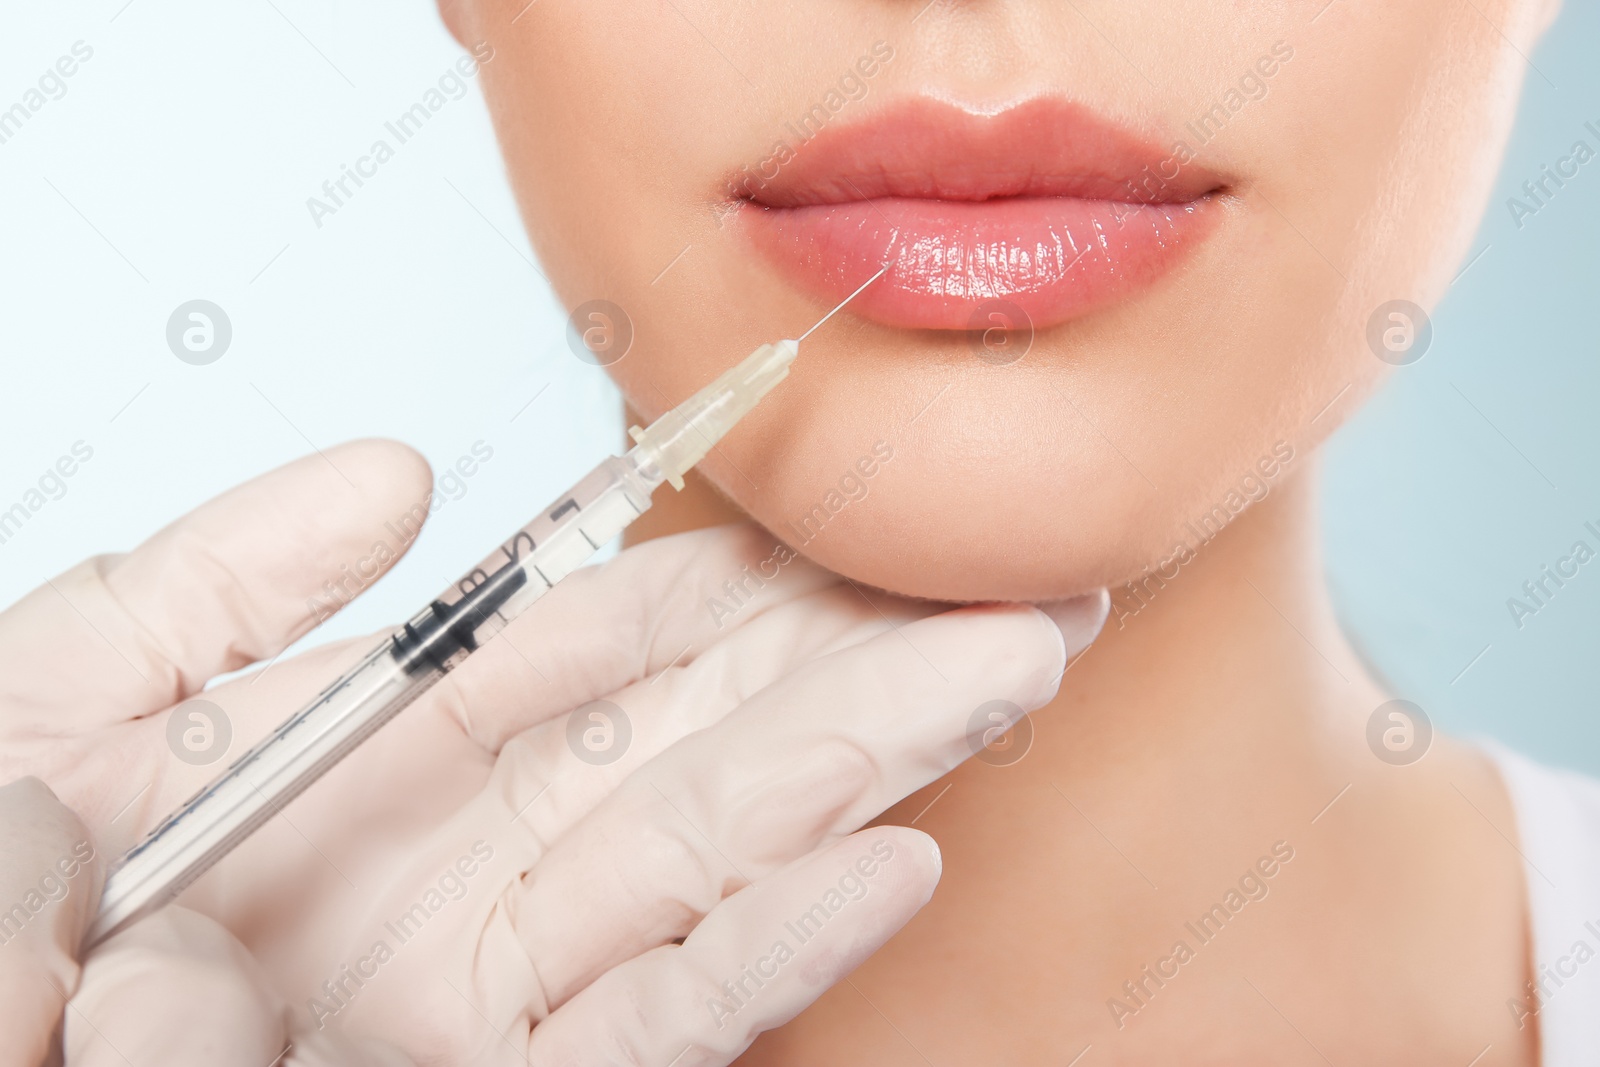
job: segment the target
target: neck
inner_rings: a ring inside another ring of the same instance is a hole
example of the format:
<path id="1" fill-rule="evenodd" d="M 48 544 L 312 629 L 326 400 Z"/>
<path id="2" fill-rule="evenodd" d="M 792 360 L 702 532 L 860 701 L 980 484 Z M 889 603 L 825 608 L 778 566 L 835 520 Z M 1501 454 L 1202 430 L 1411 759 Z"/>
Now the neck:
<path id="1" fill-rule="evenodd" d="M 1041 1061 L 1065 1048 L 1114 1043 L 1127 1062 L 1170 1062 L 1176 1049 L 1210 1062 L 1277 1062 L 1285 1049 L 1273 1028 L 1221 1025 L 1273 997 L 1321 1042 L 1338 1041 L 1347 1062 L 1373 1062 L 1397 1048 L 1494 1044 L 1522 1064 L 1536 1061 L 1535 1030 L 1513 1026 L 1504 1004 L 1522 997 L 1531 974 L 1513 813 L 1493 768 L 1474 752 L 1435 736 L 1424 760 L 1394 767 L 1369 748 L 1367 722 L 1387 697 L 1342 633 L 1321 577 L 1315 461 L 1310 459 L 1175 568 L 1114 592 L 1112 617 L 1097 642 L 1069 667 L 1057 698 L 1013 731 L 1033 733 L 1023 758 L 1001 767 L 975 759 L 886 811 L 880 821 L 923 829 L 939 840 L 946 868 L 934 901 L 854 979 L 875 996 L 910 996 L 939 1018 L 942 1038 L 974 1060 L 987 1058 L 995 1027 L 962 1028 L 970 1005 L 1005 987 L 1008 1017 L 1040 1020 L 1007 1038 L 1017 1062 Z M 639 532 L 641 539 L 743 517 L 707 485 L 696 480 Z M 808 1023 L 809 1013 L 784 1032 L 795 1047 L 827 1049 L 827 1019 Z M 1199 959 L 1171 974 L 1178 942 Z M 1224 935 L 1205 925 L 1219 905 L 1228 924 Z M 1348 1019 L 1385 1020 L 1350 1031 Z M 1416 1010 L 1393 1012 L 1395 996 Z"/>
<path id="2" fill-rule="evenodd" d="M 1098 642 L 1070 669 L 1051 711 L 1046 751 L 1064 773 L 1103 777 L 1116 767 L 1134 775 L 1176 764 L 1205 768 L 1204 779 L 1233 768 L 1258 784 L 1281 777 L 1279 785 L 1335 791 L 1375 761 L 1365 747 L 1364 719 L 1385 699 L 1340 629 L 1323 581 L 1317 521 L 1317 470 L 1314 460 L 1295 472 L 1177 567 L 1114 592 L 1112 616 Z"/>

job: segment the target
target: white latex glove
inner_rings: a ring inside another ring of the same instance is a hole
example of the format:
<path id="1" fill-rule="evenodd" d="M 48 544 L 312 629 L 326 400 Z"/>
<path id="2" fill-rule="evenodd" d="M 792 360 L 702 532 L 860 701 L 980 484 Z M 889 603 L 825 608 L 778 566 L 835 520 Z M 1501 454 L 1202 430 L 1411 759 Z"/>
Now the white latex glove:
<path id="1" fill-rule="evenodd" d="M 422 1063 L 729 1063 L 760 1031 L 785 1022 L 896 931 L 930 895 L 939 870 L 934 845 L 918 832 L 883 827 L 845 836 L 978 750 L 995 700 L 1032 710 L 1054 695 L 1067 655 L 1086 648 L 1106 616 L 1103 594 L 1045 614 L 1024 605 L 943 611 L 869 594 L 791 555 L 758 527 L 738 525 L 653 541 L 572 576 L 193 887 L 183 902 L 220 922 L 249 948 L 303 1027 L 384 1038 Z M 225 765 L 189 766 L 168 747 L 169 717 L 212 676 L 272 657 L 315 623 L 307 601 L 359 564 L 402 551 L 390 534 L 429 487 L 426 466 L 399 445 L 364 441 L 289 465 L 204 506 L 128 556 L 89 561 L 0 615 L 0 756 L 10 772 L 44 776 L 113 850 L 124 848 Z M 205 692 L 230 720 L 236 756 L 373 645 L 368 639 L 326 647 Z M 67 1020 L 68 1055 L 81 1064 L 122 1063 L 114 1047 L 161 1041 L 139 1017 L 98 1001 L 110 1022 Z"/>
<path id="2" fill-rule="evenodd" d="M 119 1032 L 166 1033 L 161 1050 L 171 1058 L 145 1059 L 148 1042 L 128 1046 L 139 1058 L 119 1054 L 122 1063 L 265 1064 L 270 1061 L 293 1067 L 411 1067 L 409 1059 L 374 1042 L 311 1033 L 289 1036 L 292 1017 L 247 952 L 217 923 L 180 908 L 168 908 L 98 947 L 81 966 L 76 949 L 96 911 L 106 867 L 81 821 L 36 778 L 25 778 L 0 788 L 0 900 L 7 909 L 0 923 L 0 1067 L 34 1067 L 55 1054 L 52 1040 L 65 1008 L 75 1028 L 96 1017 Z M 116 1019 L 116 1013 L 136 1013 L 136 1019 Z"/>
<path id="3" fill-rule="evenodd" d="M 103 880 L 103 865 L 82 823 L 54 797 L 41 781 L 29 778 L 0 787 L 0 1019 L 0 1066 L 33 1067 L 45 1058 L 67 999 L 77 990 L 80 974 L 76 951 L 80 937 L 95 913 Z"/>

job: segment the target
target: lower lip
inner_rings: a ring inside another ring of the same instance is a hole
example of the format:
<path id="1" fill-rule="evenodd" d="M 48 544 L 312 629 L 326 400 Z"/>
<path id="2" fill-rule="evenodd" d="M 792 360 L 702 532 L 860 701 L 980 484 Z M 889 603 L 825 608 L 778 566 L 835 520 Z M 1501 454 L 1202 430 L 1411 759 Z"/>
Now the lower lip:
<path id="1" fill-rule="evenodd" d="M 743 222 L 756 245 L 798 285 L 830 303 L 841 300 L 887 264 L 887 273 L 852 302 L 853 313 L 894 327 L 957 330 L 989 327 L 998 312 L 1007 326 L 1047 327 L 1085 314 L 1153 285 L 1208 231 L 1217 213 L 1212 196 L 1181 203 L 1134 204 L 1063 197 L 1021 197 L 972 202 L 898 198 L 779 208 L 747 205 Z"/>

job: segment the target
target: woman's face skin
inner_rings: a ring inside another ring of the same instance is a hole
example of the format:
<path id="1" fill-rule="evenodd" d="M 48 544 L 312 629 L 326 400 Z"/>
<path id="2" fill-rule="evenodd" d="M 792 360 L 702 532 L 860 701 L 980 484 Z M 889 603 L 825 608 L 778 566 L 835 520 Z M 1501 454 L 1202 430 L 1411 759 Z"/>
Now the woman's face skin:
<path id="1" fill-rule="evenodd" d="M 1343 640 L 1316 569 L 1311 452 L 1388 370 L 1367 339 L 1375 311 L 1397 299 L 1432 308 L 1468 253 L 1538 32 L 1554 11 L 1546 0 L 1254 0 L 1210 5 L 1090 0 L 823 0 L 793 3 L 440 0 L 457 39 L 494 48 L 481 74 L 521 210 L 544 269 L 569 309 L 599 298 L 625 308 L 637 336 L 611 372 L 642 417 L 657 416 L 763 342 L 801 333 L 885 261 L 890 271 L 804 344 L 791 376 L 699 468 L 738 506 L 822 565 L 890 591 L 946 599 L 1052 599 L 1138 576 L 1274 487 L 1145 611 L 1110 624 L 1051 707 L 1030 715 L 1032 746 L 1003 770 L 975 759 L 882 816 L 933 833 L 946 860 L 935 901 L 853 979 L 747 1055 L 757 1062 L 924 1063 L 916 1048 L 941 1048 L 958 1062 L 1039 1062 L 1092 1044 L 1100 1061 L 1319 1062 L 1304 1033 L 1342 1062 L 1388 1062 L 1402 1048 L 1420 1062 L 1534 1063 L 1534 1037 L 1502 1012 L 1530 976 L 1521 870 L 1503 832 L 1515 815 L 1483 756 L 1442 739 L 1411 769 L 1374 760 L 1364 731 L 1386 695 Z M 1111 1020 L 1105 1004 L 1203 900 L 1280 836 L 1302 850 L 1269 915 L 1132 1026 Z M 1018 361 L 982 344 L 992 297 L 1033 319 L 1032 345 Z M 1266 989 L 1296 1031 L 1244 984 L 1269 975 Z M 827 116 L 813 137 L 793 128 L 820 103 Z M 827 519 L 809 538 L 796 528 L 820 504 Z"/>
<path id="2" fill-rule="evenodd" d="M 1507 135 L 1528 53 L 1550 12 L 1543 0 L 1194 4 L 822 0 L 808 3 L 444 0 L 446 20 L 462 43 L 493 46 L 483 81 L 520 207 L 544 270 L 569 309 L 600 298 L 624 308 L 635 332 L 630 352 L 609 368 L 635 410 L 654 418 L 764 341 L 797 336 L 884 261 L 890 272 L 805 344 L 791 375 L 699 468 L 737 505 L 795 545 L 806 539 L 792 528 L 821 503 L 828 517 L 803 551 L 834 571 L 896 592 L 945 599 L 1044 599 L 1074 594 L 1135 575 L 1195 539 L 1185 528 L 1286 454 L 1304 458 L 1388 369 L 1368 344 L 1369 318 L 1392 299 L 1431 307 L 1445 292 L 1473 236 Z M 992 350 L 968 324 L 1017 325 L 1019 310 L 1033 325 L 1031 348 L 1011 363 L 1025 331 Z M 985 299 L 1013 305 L 993 320 Z M 1144 163 L 1170 181 L 1140 180 Z"/>

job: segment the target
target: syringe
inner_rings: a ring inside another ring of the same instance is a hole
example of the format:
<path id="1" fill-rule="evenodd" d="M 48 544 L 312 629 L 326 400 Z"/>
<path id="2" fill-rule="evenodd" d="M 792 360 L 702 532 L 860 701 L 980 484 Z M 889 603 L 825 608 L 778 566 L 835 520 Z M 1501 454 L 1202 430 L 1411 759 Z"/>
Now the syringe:
<path id="1" fill-rule="evenodd" d="M 647 510 L 654 490 L 666 481 L 681 490 L 683 476 L 784 376 L 798 353 L 798 339 L 762 345 L 736 366 L 645 429 L 630 428 L 636 445 L 621 456 L 609 457 L 471 571 L 167 818 L 118 862 L 106 880 L 99 913 L 86 941 L 91 946 L 172 899 L 387 721 L 403 710 Z"/>

